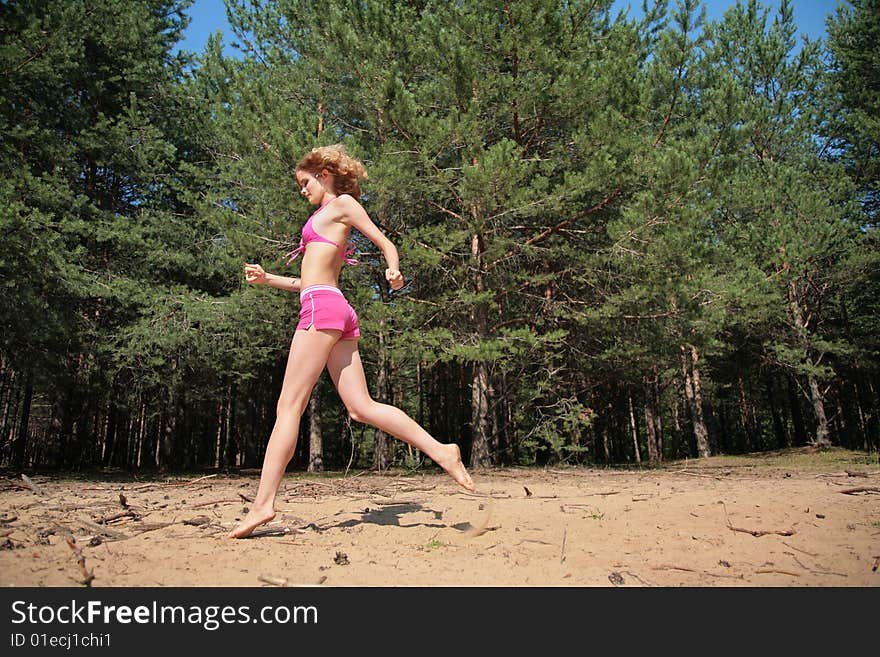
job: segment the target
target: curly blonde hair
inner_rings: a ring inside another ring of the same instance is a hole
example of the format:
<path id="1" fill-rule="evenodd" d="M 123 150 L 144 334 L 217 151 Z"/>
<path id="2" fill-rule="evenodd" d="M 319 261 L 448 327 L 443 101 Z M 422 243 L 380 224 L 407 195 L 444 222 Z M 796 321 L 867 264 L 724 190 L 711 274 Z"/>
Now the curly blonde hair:
<path id="1" fill-rule="evenodd" d="M 365 168 L 362 162 L 350 156 L 342 144 L 314 148 L 300 160 L 296 170 L 316 174 L 326 169 L 335 177 L 335 191 L 339 194 L 349 194 L 360 201 L 361 193 L 359 180 L 368 178 Z"/>

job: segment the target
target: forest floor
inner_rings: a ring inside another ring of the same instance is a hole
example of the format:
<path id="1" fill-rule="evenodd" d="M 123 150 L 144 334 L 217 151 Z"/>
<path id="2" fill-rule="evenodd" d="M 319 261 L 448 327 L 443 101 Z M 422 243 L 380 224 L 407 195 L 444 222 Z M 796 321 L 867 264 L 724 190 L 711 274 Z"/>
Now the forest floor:
<path id="1" fill-rule="evenodd" d="M 255 494 L 258 477 L 218 475 L 147 479 L 92 475 L 88 480 L 54 475 L 0 478 L 0 586 L 103 587 L 183 586 L 187 587 L 334 586 L 359 587 L 439 586 L 644 587 L 876 587 L 880 585 L 880 469 L 877 455 L 836 449 L 819 453 L 808 448 L 761 454 L 670 462 L 660 467 L 635 469 L 567 467 L 490 469 L 473 473 L 481 494 L 467 494 L 437 469 L 427 473 L 288 474 L 283 480 L 276 519 L 243 541 L 225 538 Z"/>

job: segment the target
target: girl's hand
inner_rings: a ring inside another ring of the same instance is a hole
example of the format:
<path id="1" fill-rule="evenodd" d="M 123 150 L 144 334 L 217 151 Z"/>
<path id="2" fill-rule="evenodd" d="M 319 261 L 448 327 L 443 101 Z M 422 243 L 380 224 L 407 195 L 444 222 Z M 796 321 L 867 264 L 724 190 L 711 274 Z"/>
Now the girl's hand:
<path id="1" fill-rule="evenodd" d="M 244 267 L 245 271 L 245 276 L 248 283 L 255 284 L 267 284 L 267 274 L 259 264 L 246 263 Z"/>
<path id="2" fill-rule="evenodd" d="M 402 275 L 399 271 L 388 268 L 385 272 L 385 276 L 390 285 L 393 290 L 397 290 L 403 287 L 403 279 Z"/>

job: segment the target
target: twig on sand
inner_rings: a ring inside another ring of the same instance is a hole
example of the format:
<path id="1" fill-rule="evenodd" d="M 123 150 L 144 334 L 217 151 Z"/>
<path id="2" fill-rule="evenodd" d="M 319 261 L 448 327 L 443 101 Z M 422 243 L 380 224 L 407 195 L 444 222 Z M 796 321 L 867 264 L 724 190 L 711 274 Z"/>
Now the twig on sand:
<path id="1" fill-rule="evenodd" d="M 720 475 L 714 474 L 709 474 L 692 472 L 685 470 L 674 470 L 670 472 L 673 474 L 683 474 L 685 475 L 702 477 L 706 478 L 721 479 Z M 729 474 L 728 472 L 723 474 Z"/>
<path id="2" fill-rule="evenodd" d="M 737 575 L 718 574 L 705 571 L 693 569 L 670 564 L 662 564 L 660 565 L 650 567 L 654 570 L 673 570 L 696 573 L 719 578 L 744 579 L 743 574 Z"/>
<path id="3" fill-rule="evenodd" d="M 21 478 L 25 485 L 36 494 L 42 496 L 46 493 L 30 479 L 27 475 L 22 473 Z"/>
<path id="4" fill-rule="evenodd" d="M 784 536 L 791 536 L 795 534 L 795 530 L 753 530 L 735 527 L 732 524 L 726 509 L 726 505 L 722 504 L 727 521 L 727 525 L 730 530 L 737 532 L 747 533 L 752 535 L 758 537 L 770 534 L 774 534 Z"/>
<path id="5" fill-rule="evenodd" d="M 83 575 L 83 579 L 79 582 L 87 587 L 91 587 L 91 583 L 95 578 L 94 572 L 87 569 L 85 562 L 85 558 L 80 549 L 76 544 L 75 540 L 72 536 L 65 539 L 67 544 L 74 553 L 79 567 Z"/>
<path id="6" fill-rule="evenodd" d="M 810 556 L 814 557 L 818 556 L 818 554 L 809 552 L 805 550 L 796 547 L 782 540 L 782 544 L 787 546 L 799 552 L 801 552 Z"/>
<path id="7" fill-rule="evenodd" d="M 789 571 L 778 569 L 760 569 L 755 571 L 756 574 L 764 574 L 777 573 L 791 576 L 796 577 L 800 577 L 800 574 Z"/>
<path id="8" fill-rule="evenodd" d="M 171 481 L 150 483 L 130 489 L 136 491 L 159 486 L 169 487 L 186 486 L 217 476 L 217 474 L 211 474 L 191 480 L 170 482 Z"/>
<path id="9" fill-rule="evenodd" d="M 101 535 L 114 540 L 123 540 L 129 538 L 126 534 L 120 533 L 105 526 L 99 525 L 88 520 L 82 519 L 78 519 L 77 522 L 82 525 Z"/>
<path id="10" fill-rule="evenodd" d="M 172 525 L 176 524 L 176 521 L 170 521 L 172 522 L 158 523 L 147 525 L 142 526 L 138 532 L 134 535 L 139 535 L 144 533 L 161 529 L 165 528 Z"/>
<path id="11" fill-rule="evenodd" d="M 738 532 L 747 533 L 757 537 L 772 534 L 784 536 L 791 536 L 795 534 L 795 530 L 754 530 L 735 527 L 729 524 L 728 523 L 728 528 L 733 531 Z"/>
<path id="12" fill-rule="evenodd" d="M 636 574 L 630 571 L 620 571 L 623 573 L 628 575 L 637 580 L 643 584 L 649 586 L 656 586 L 650 582 L 643 579 Z"/>
<path id="13" fill-rule="evenodd" d="M 854 494 L 862 492 L 875 493 L 880 493 L 880 487 L 857 487 L 853 488 L 850 488 L 838 491 L 840 493 L 853 495 Z"/>
<path id="14" fill-rule="evenodd" d="M 224 503 L 237 503 L 241 501 L 239 499 L 231 498 L 221 498 L 223 499 L 218 499 L 199 503 L 192 505 L 188 508 L 192 509 Z"/>
<path id="15" fill-rule="evenodd" d="M 280 587 L 284 587 L 288 586 L 289 580 L 286 578 L 267 575 L 260 575 L 258 578 L 259 581 L 276 586 Z"/>
<path id="16" fill-rule="evenodd" d="M 100 524 L 104 524 L 127 517 L 134 519 L 138 519 L 140 516 L 133 510 L 130 509 L 125 511 L 116 513 L 108 516 L 103 517 L 97 521 Z"/>
<path id="17" fill-rule="evenodd" d="M 560 561 L 561 565 L 565 560 L 565 550 L 567 534 L 567 526 L 564 528 L 561 548 Z"/>

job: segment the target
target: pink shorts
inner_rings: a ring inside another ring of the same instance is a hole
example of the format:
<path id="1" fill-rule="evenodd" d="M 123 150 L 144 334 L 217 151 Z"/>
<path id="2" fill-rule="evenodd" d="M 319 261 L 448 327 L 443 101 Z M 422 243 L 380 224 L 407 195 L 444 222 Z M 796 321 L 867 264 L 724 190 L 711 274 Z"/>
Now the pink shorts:
<path id="1" fill-rule="evenodd" d="M 313 285 L 300 292 L 301 307 L 298 324 L 295 330 L 307 330 L 314 325 L 317 330 L 328 329 L 343 331 L 340 339 L 354 339 L 360 336 L 357 315 L 340 290 L 334 287 L 326 285 Z"/>

